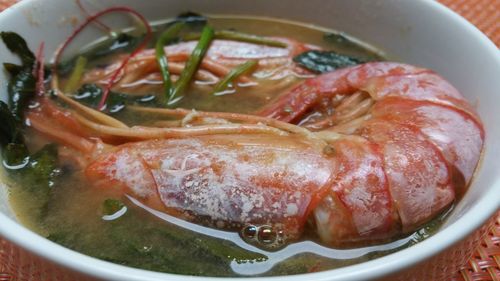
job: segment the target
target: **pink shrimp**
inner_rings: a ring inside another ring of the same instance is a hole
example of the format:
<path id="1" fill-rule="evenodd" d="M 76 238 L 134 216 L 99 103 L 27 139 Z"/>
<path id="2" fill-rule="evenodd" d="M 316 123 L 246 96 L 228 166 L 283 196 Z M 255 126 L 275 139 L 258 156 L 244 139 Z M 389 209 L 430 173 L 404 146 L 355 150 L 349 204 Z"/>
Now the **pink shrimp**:
<path id="1" fill-rule="evenodd" d="M 86 178 L 97 187 L 113 189 L 118 193 L 133 195 L 149 206 L 184 219 L 227 229 L 240 229 L 248 225 L 268 226 L 276 233 L 276 240 L 264 246 L 269 247 L 281 246 L 284 242 L 299 239 L 313 206 L 321 200 L 321 193 L 330 183 L 337 167 L 335 159 L 324 155 L 324 141 L 294 131 L 294 127 L 271 119 L 267 120 L 273 127 L 261 123 L 267 121 L 254 116 L 228 114 L 228 119 L 239 119 L 245 123 L 234 123 L 212 124 L 199 121 L 200 125 L 176 128 L 164 128 L 142 127 L 120 128 L 94 123 L 79 113 L 56 108 L 49 100 L 42 100 L 37 108 L 30 109 L 26 114 L 32 127 L 55 141 L 73 149 L 75 155 L 84 154 L 86 159 L 79 158 Z M 120 137 L 121 145 L 114 146 L 101 142 L 102 137 L 110 138 L 110 136 Z"/>
<path id="2" fill-rule="evenodd" d="M 26 114 L 34 128 L 59 142 L 90 155 L 83 163 L 86 178 L 96 186 L 116 189 L 118 193 L 128 193 L 140 199 L 147 205 L 184 219 L 225 229 L 241 229 L 248 225 L 267 226 L 274 230 L 277 238 L 264 247 L 280 245 L 300 238 L 305 228 L 312 224 L 321 242 L 330 245 L 347 245 L 379 241 L 413 231 L 449 207 L 470 182 L 481 153 L 484 135 L 480 120 L 472 107 L 451 85 L 432 71 L 403 64 L 382 62 L 366 64 L 340 70 L 309 79 L 279 97 L 256 116 L 243 114 L 160 109 L 144 109 L 184 117 L 177 127 L 129 127 L 77 107 L 77 111 L 55 109 L 48 100 Z M 54 123 L 58 130 L 48 130 Z M 60 96 L 69 105 L 75 104 Z"/>

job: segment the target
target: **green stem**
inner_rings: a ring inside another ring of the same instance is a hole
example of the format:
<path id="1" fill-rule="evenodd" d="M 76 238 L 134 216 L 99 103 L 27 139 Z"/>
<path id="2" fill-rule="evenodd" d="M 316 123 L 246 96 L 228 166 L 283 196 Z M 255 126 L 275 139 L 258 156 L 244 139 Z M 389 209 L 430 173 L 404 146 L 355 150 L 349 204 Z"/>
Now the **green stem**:
<path id="1" fill-rule="evenodd" d="M 257 63 L 257 61 L 248 61 L 238 66 L 237 66 L 230 71 L 215 87 L 213 93 L 214 94 L 216 94 L 225 90 L 228 86 L 231 83 L 238 77 L 243 74 L 251 70 Z"/>
<path id="2" fill-rule="evenodd" d="M 214 37 L 214 29 L 209 26 L 205 26 L 202 32 L 200 39 L 191 54 L 178 80 L 175 84 L 175 86 L 172 92 L 168 101 L 168 105 L 171 106 L 175 105 L 182 97 L 185 90 L 189 84 L 198 68 L 200 63 L 204 56 L 211 42 Z"/>
<path id="3" fill-rule="evenodd" d="M 255 35 L 238 32 L 229 30 L 223 30 L 216 32 L 216 39 L 225 39 L 237 41 L 240 41 L 275 47 L 285 48 L 288 46 L 286 43 L 279 41 L 259 36 Z"/>
<path id="4" fill-rule="evenodd" d="M 84 73 L 87 62 L 87 58 L 83 56 L 79 56 L 77 60 L 74 68 L 72 73 L 71 74 L 69 79 L 65 86 L 65 92 L 67 93 L 71 93 L 75 91 L 78 87 L 78 85 Z"/>
<path id="5" fill-rule="evenodd" d="M 238 41 L 270 46 L 273 47 L 286 48 L 289 46 L 285 43 L 277 40 L 270 39 L 265 37 L 244 33 L 235 31 L 227 30 L 215 31 L 215 39 L 224 39 Z M 194 40 L 198 40 L 200 38 L 200 34 L 196 33 L 189 33 L 182 37 L 184 41 Z"/>
<path id="6" fill-rule="evenodd" d="M 185 26 L 185 22 L 179 22 L 174 24 L 164 31 L 160 36 L 158 40 L 155 45 L 155 50 L 156 58 L 162 77 L 163 81 L 164 89 L 165 100 L 170 100 L 170 97 L 172 84 L 168 67 L 168 62 L 167 57 L 164 50 L 164 46 L 169 42 L 175 38 L 183 27 Z"/>

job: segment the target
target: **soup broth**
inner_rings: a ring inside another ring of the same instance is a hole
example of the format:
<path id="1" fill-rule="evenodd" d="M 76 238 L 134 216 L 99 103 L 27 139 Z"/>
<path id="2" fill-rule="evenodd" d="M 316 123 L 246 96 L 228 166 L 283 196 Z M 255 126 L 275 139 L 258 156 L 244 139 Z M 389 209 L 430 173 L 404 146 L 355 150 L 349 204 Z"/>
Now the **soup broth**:
<path id="1" fill-rule="evenodd" d="M 362 262 L 385 255 L 412 245 L 426 238 L 436 231 L 445 215 L 441 216 L 414 233 L 389 241 L 357 245 L 351 248 L 335 248 L 323 246 L 312 229 L 312 221 L 307 225 L 302 240 L 276 249 L 262 249 L 245 242 L 244 235 L 237 232 L 190 223 L 149 208 L 131 195 L 123 195 L 112 187 L 97 187 L 87 180 L 82 170 L 76 168 L 70 161 L 58 169 L 59 176 L 52 182 L 42 187 L 37 183 L 13 175 L 6 177 L 10 184 L 10 203 L 20 221 L 41 235 L 70 249 L 104 260 L 120 264 L 154 271 L 201 276 L 271 276 L 304 273 L 331 269 Z M 209 24 L 216 29 L 231 29 L 255 35 L 287 37 L 326 49 L 349 55 L 364 61 L 381 60 L 385 55 L 371 47 L 348 37 L 336 36 L 337 32 L 314 26 L 261 18 L 224 16 L 209 17 Z M 305 74 L 260 81 L 259 88 L 252 83 L 239 82 L 223 92 L 212 94 L 213 84 L 192 83 L 177 107 L 202 111 L 234 112 L 251 114 L 264 106 L 279 95 L 310 76 Z M 126 107 L 111 115 L 129 125 L 153 125 L 170 120 L 153 113 L 139 113 Z M 162 84 L 148 82 L 133 98 L 144 103 L 161 99 L 163 88 Z M 25 132 L 28 147 L 35 151 L 52 141 L 29 128 Z M 111 54 L 87 63 L 87 68 L 107 66 L 117 55 Z M 68 83 L 69 73 L 63 80 L 63 84 Z M 71 157 L 59 151 L 59 157 Z M 263 93 L 262 88 L 275 89 Z M 124 88 L 122 93 L 127 94 L 128 89 Z M 284 79 L 288 79 L 288 83 L 281 83 Z M 259 73 L 264 76 L 273 74 Z"/>

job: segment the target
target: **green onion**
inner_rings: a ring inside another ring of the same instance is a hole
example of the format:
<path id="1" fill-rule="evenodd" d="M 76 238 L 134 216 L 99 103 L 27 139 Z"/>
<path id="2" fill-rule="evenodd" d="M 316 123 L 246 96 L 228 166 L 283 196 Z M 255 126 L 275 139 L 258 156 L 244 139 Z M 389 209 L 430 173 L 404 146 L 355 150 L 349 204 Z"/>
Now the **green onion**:
<path id="1" fill-rule="evenodd" d="M 65 86 L 65 92 L 67 93 L 71 93 L 75 91 L 78 87 L 78 85 L 84 73 L 87 62 L 87 58 L 83 56 L 79 56 L 75 64 L 75 66 Z"/>
<path id="2" fill-rule="evenodd" d="M 216 38 L 221 39 L 225 39 L 253 43 L 257 44 L 270 46 L 275 47 L 286 48 L 288 45 L 285 43 L 280 41 L 274 40 L 259 36 L 228 30 L 224 30 L 216 32 Z"/>
<path id="3" fill-rule="evenodd" d="M 220 31 L 215 31 L 215 39 L 224 39 L 238 41 L 270 46 L 273 47 L 286 48 L 288 45 L 285 43 L 280 41 L 267 38 L 260 36 L 249 34 L 228 30 L 224 30 Z M 196 33 L 191 33 L 184 35 L 183 40 L 187 41 L 192 40 L 196 40 L 200 38 L 200 34 Z"/>
<path id="4" fill-rule="evenodd" d="M 191 54 L 178 80 L 175 84 L 175 86 L 170 96 L 168 101 L 168 105 L 171 106 L 177 103 L 182 97 L 183 93 L 189 84 L 198 68 L 200 63 L 204 56 L 211 42 L 214 37 L 214 29 L 209 26 L 204 26 L 200 39 Z"/>
<path id="5" fill-rule="evenodd" d="M 168 62 L 167 57 L 164 50 L 164 46 L 170 41 L 174 39 L 180 31 L 186 24 L 183 22 L 179 22 L 174 24 L 164 31 L 160 36 L 155 46 L 156 59 L 161 72 L 162 77 L 164 86 L 164 91 L 166 100 L 170 100 L 171 87 L 172 83 L 170 78 L 170 74 L 168 68 Z"/>
<path id="6" fill-rule="evenodd" d="M 248 61 L 232 69 L 215 87 L 213 93 L 214 94 L 224 91 L 228 86 L 230 82 L 231 84 L 236 78 L 252 69 L 257 63 L 257 61 Z"/>

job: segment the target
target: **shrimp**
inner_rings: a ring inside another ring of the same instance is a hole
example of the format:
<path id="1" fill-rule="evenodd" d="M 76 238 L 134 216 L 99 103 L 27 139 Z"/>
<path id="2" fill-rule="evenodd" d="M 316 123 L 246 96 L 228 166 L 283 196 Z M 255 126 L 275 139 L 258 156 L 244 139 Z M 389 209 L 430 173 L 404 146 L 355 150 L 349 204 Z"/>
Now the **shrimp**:
<path id="1" fill-rule="evenodd" d="M 342 138 L 331 143 L 342 167 L 327 196 L 314 211 L 314 215 L 318 233 L 324 241 L 334 244 L 366 239 L 389 237 L 394 233 L 409 233 L 431 219 L 451 205 L 457 196 L 463 193 L 470 182 L 480 157 L 484 140 L 484 130 L 479 117 L 473 108 L 454 87 L 437 74 L 429 70 L 399 63 L 375 62 L 343 69 L 307 80 L 281 96 L 257 114 L 283 121 L 298 124 L 314 131 L 342 133 L 356 138 L 349 141 Z"/>
<path id="2" fill-rule="evenodd" d="M 183 112 L 185 126 L 165 128 L 140 126 L 124 127 L 105 125 L 94 117 L 86 116 L 80 112 L 60 108 L 48 100 L 38 102 L 39 106 L 28 111 L 26 117 L 32 128 L 69 149 L 66 155 L 80 155 L 78 162 L 86 179 L 95 187 L 115 190 L 118 195 L 129 194 L 151 207 L 183 219 L 215 227 L 234 230 L 240 230 L 250 225 L 269 228 L 276 236 L 261 247 L 281 247 L 285 242 L 299 239 L 312 209 L 321 199 L 321 193 L 330 182 L 337 166 L 334 158 L 325 156 L 323 140 L 309 135 L 308 131 L 289 124 L 270 119 L 246 115 L 202 112 L 195 115 L 190 111 Z M 217 118 L 226 122 L 212 122 Z"/>
<path id="3" fill-rule="evenodd" d="M 114 189 L 119 194 L 130 194 L 153 208 L 186 220 L 218 228 L 241 231 L 251 226 L 271 230 L 274 238 L 263 241 L 248 240 L 264 248 L 275 248 L 300 239 L 306 228 L 312 228 L 321 242 L 327 245 L 338 246 L 372 243 L 413 231 L 449 207 L 470 182 L 480 156 L 484 139 L 484 131 L 479 118 L 470 104 L 445 80 L 430 70 L 397 63 L 379 62 L 347 68 L 308 79 L 280 96 L 255 115 L 217 112 L 200 112 L 181 109 L 128 108 L 147 112 L 183 118 L 177 122 L 168 121 L 160 126 L 129 126 L 75 102 L 60 93 L 56 96 L 72 109 L 63 109 L 46 99 L 26 113 L 32 128 L 82 155 L 80 162 L 86 178 L 96 188 Z"/>

